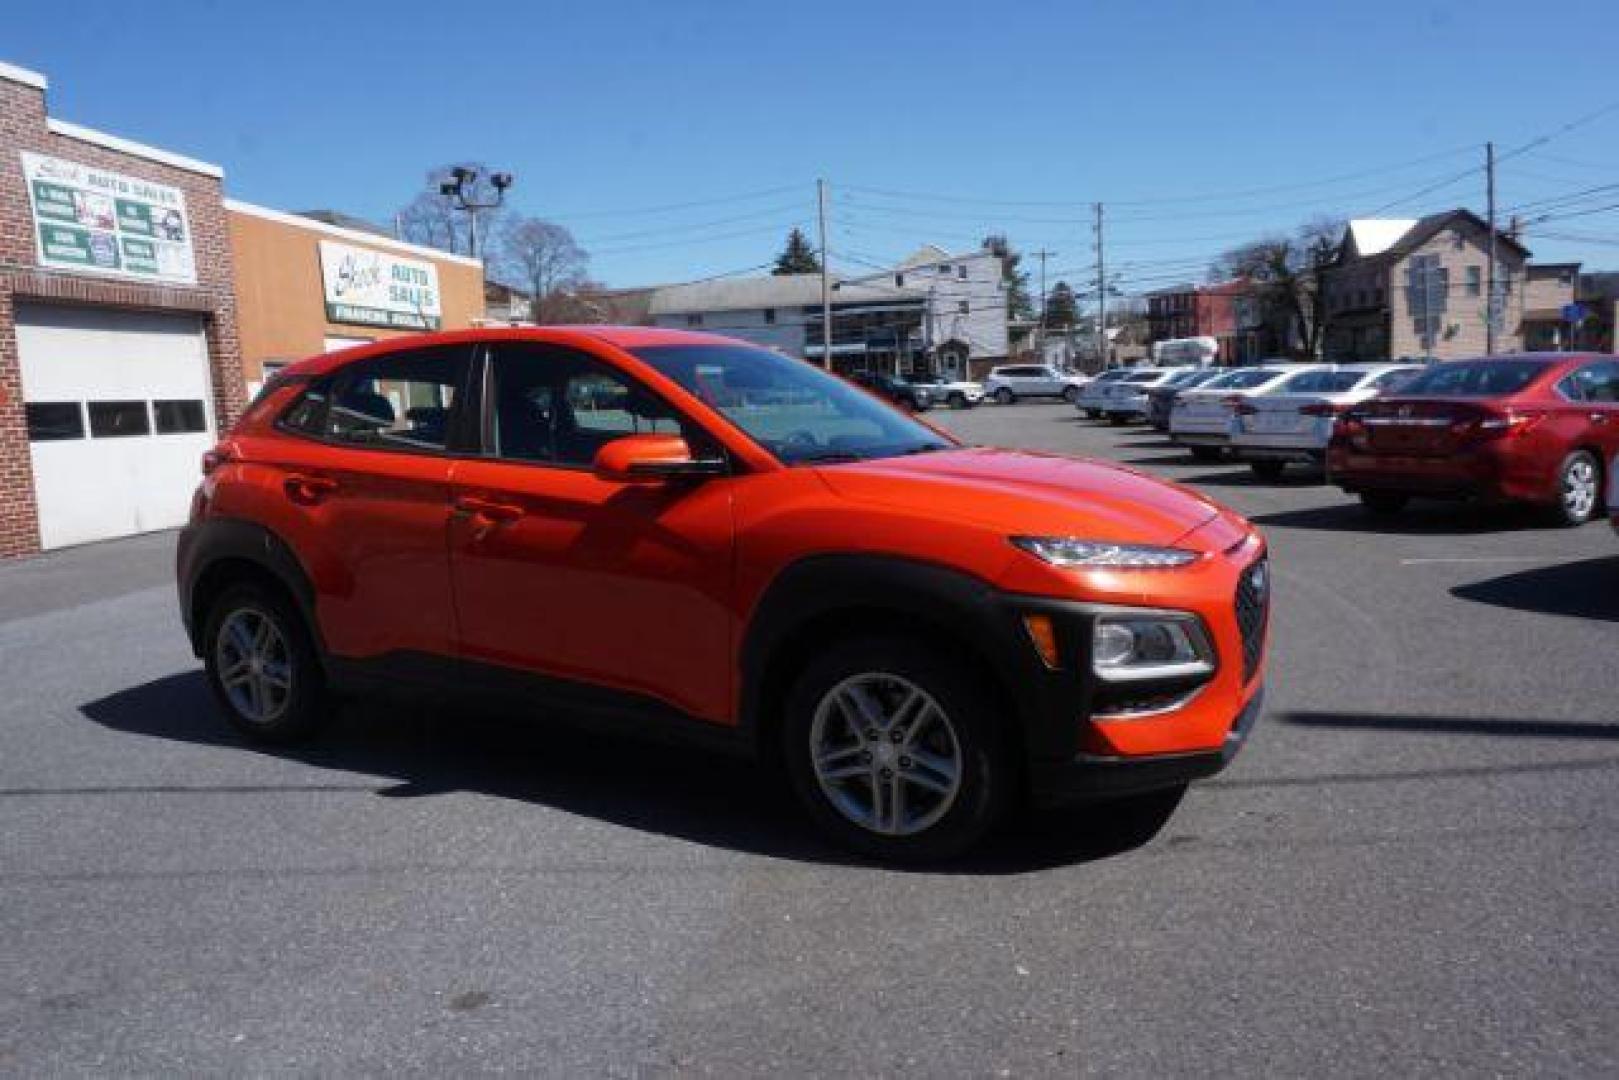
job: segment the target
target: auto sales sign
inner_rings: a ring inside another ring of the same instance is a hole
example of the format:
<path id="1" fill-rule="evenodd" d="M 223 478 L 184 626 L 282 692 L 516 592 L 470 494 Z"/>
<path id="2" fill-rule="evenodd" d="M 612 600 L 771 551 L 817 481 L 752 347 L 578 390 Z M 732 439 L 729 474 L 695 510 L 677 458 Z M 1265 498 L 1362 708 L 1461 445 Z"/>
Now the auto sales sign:
<path id="1" fill-rule="evenodd" d="M 191 233 L 184 196 L 178 188 L 49 156 L 22 152 L 21 159 L 30 199 L 39 263 L 42 267 L 168 283 L 194 284 L 197 280 Z"/>
<path id="2" fill-rule="evenodd" d="M 441 324 L 441 308 L 437 268 L 429 262 L 396 256 L 376 250 L 322 240 L 319 245 L 327 318 L 328 322 L 412 330 L 437 330 Z"/>

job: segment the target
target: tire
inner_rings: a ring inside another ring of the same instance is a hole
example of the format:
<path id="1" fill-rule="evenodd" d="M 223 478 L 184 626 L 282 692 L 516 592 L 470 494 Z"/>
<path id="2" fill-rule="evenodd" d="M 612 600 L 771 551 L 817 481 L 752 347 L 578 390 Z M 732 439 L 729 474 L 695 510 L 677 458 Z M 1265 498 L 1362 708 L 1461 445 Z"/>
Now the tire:
<path id="1" fill-rule="evenodd" d="M 288 744 L 308 738 L 325 722 L 328 711 L 323 673 L 304 619 L 280 593 L 257 584 L 247 583 L 228 587 L 208 610 L 203 639 L 207 680 L 230 725 L 251 741 L 268 744 Z"/>
<path id="2" fill-rule="evenodd" d="M 1081 391 L 1078 387 L 1070 385 L 1064 389 L 1062 396 L 1065 401 L 1071 404 L 1077 402 Z"/>
<path id="3" fill-rule="evenodd" d="M 1084 409 L 1083 412 L 1088 419 L 1097 420 L 1101 418 L 1101 412 L 1096 409 Z"/>
<path id="4" fill-rule="evenodd" d="M 1409 502 L 1409 495 L 1397 492 L 1378 492 L 1366 491 L 1359 494 L 1363 507 L 1370 513 L 1379 516 L 1392 516 L 1401 512 Z"/>
<path id="5" fill-rule="evenodd" d="M 1222 459 L 1222 448 L 1215 446 L 1193 446 L 1189 448 L 1193 460 L 1200 462 L 1216 462 Z"/>
<path id="6" fill-rule="evenodd" d="M 1002 387 L 997 389 L 994 395 L 996 402 L 1001 405 L 1010 405 L 1017 399 L 1015 394 L 1009 387 Z"/>
<path id="7" fill-rule="evenodd" d="M 1259 478 L 1271 482 L 1280 480 L 1284 475 L 1286 463 L 1280 460 L 1258 460 L 1250 462 L 1251 471 Z"/>
<path id="8" fill-rule="evenodd" d="M 951 408 L 959 410 L 970 407 L 970 404 L 963 393 L 958 392 L 954 392 L 948 396 L 948 403 Z"/>
<path id="9" fill-rule="evenodd" d="M 1556 523 L 1571 527 L 1585 524 L 1595 515 L 1602 501 L 1602 468 L 1595 456 L 1584 450 L 1576 450 L 1567 455 L 1559 467 L 1557 475 L 1557 500 L 1551 510 Z"/>
<path id="10" fill-rule="evenodd" d="M 782 736 L 783 759 L 797 796 L 816 825 L 836 843 L 863 854 L 894 862 L 931 862 L 958 856 L 982 840 L 1001 820 L 1013 802 L 1014 769 L 1007 740 L 995 724 L 1002 714 L 966 667 L 910 638 L 874 635 L 838 644 L 809 662 L 788 693 Z M 905 722 L 900 701 L 911 701 L 914 745 L 881 724 Z M 874 711 L 873 720 L 850 721 L 863 709 Z M 898 818 L 891 816 L 894 789 L 900 792 Z M 919 763 L 925 753 L 941 766 L 932 769 Z M 847 774 L 827 777 L 828 770 Z"/>
<path id="11" fill-rule="evenodd" d="M 1119 427 L 1124 426 L 1128 420 L 1124 413 L 1108 413 L 1107 420 L 1110 426 Z"/>

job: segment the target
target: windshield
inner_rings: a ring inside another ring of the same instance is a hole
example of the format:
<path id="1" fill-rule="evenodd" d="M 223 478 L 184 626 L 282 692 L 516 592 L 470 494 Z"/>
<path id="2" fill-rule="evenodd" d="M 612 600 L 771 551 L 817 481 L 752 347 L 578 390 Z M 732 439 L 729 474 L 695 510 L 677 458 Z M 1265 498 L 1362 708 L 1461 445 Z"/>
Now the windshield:
<path id="1" fill-rule="evenodd" d="M 872 459 L 945 449 L 954 445 L 941 435 L 812 364 L 751 346 L 705 345 L 643 346 L 630 352 L 718 411 L 782 462 L 791 465 Z"/>
<path id="2" fill-rule="evenodd" d="M 1491 360 L 1440 363 L 1418 374 L 1399 388 L 1399 394 L 1406 396 L 1490 397 L 1514 393 L 1523 389 L 1547 368 L 1544 362 L 1529 360 Z"/>

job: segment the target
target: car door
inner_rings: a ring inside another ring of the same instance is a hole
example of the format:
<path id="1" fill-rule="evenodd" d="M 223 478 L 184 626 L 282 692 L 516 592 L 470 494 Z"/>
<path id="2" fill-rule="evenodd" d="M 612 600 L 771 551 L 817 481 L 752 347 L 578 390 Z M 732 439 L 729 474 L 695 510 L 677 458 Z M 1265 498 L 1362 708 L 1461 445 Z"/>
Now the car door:
<path id="1" fill-rule="evenodd" d="M 1601 360 L 1578 369 L 1571 377 L 1573 384 L 1579 388 L 1581 401 L 1571 404 L 1580 411 L 1587 441 L 1600 450 L 1604 468 L 1610 468 L 1619 450 L 1619 361 Z"/>
<path id="2" fill-rule="evenodd" d="M 319 621 L 328 651 L 347 658 L 449 656 L 453 654 L 453 608 L 445 533 L 450 494 L 450 445 L 464 397 L 470 346 L 442 346 L 398 351 L 343 367 L 335 376 L 312 387 L 280 424 L 291 437 L 267 441 L 276 482 L 264 486 L 277 504 L 265 518 L 298 550 L 314 583 Z"/>
<path id="3" fill-rule="evenodd" d="M 637 433 L 682 433 L 699 443 L 706 437 L 634 379 L 603 358 L 561 345 L 506 341 L 489 347 L 482 372 L 483 455 L 456 463 L 449 543 L 461 655 L 467 660 L 660 701 L 688 714 L 715 720 L 731 715 L 732 479 L 630 485 L 601 479 L 591 469 L 596 452 L 614 438 Z"/>

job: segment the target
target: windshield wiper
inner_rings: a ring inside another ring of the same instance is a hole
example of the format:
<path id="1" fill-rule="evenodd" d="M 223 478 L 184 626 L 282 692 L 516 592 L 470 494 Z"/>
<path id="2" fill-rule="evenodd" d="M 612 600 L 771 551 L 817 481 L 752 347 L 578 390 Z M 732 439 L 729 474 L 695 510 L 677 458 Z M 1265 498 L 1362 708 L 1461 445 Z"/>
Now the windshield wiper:
<path id="1" fill-rule="evenodd" d="M 908 456 L 941 451 L 947 449 L 947 444 L 920 444 L 898 451 L 898 454 L 902 456 Z"/>
<path id="2" fill-rule="evenodd" d="M 825 452 L 794 457 L 792 464 L 820 464 L 861 461 L 866 460 L 866 456 L 846 451 L 829 451 Z"/>

